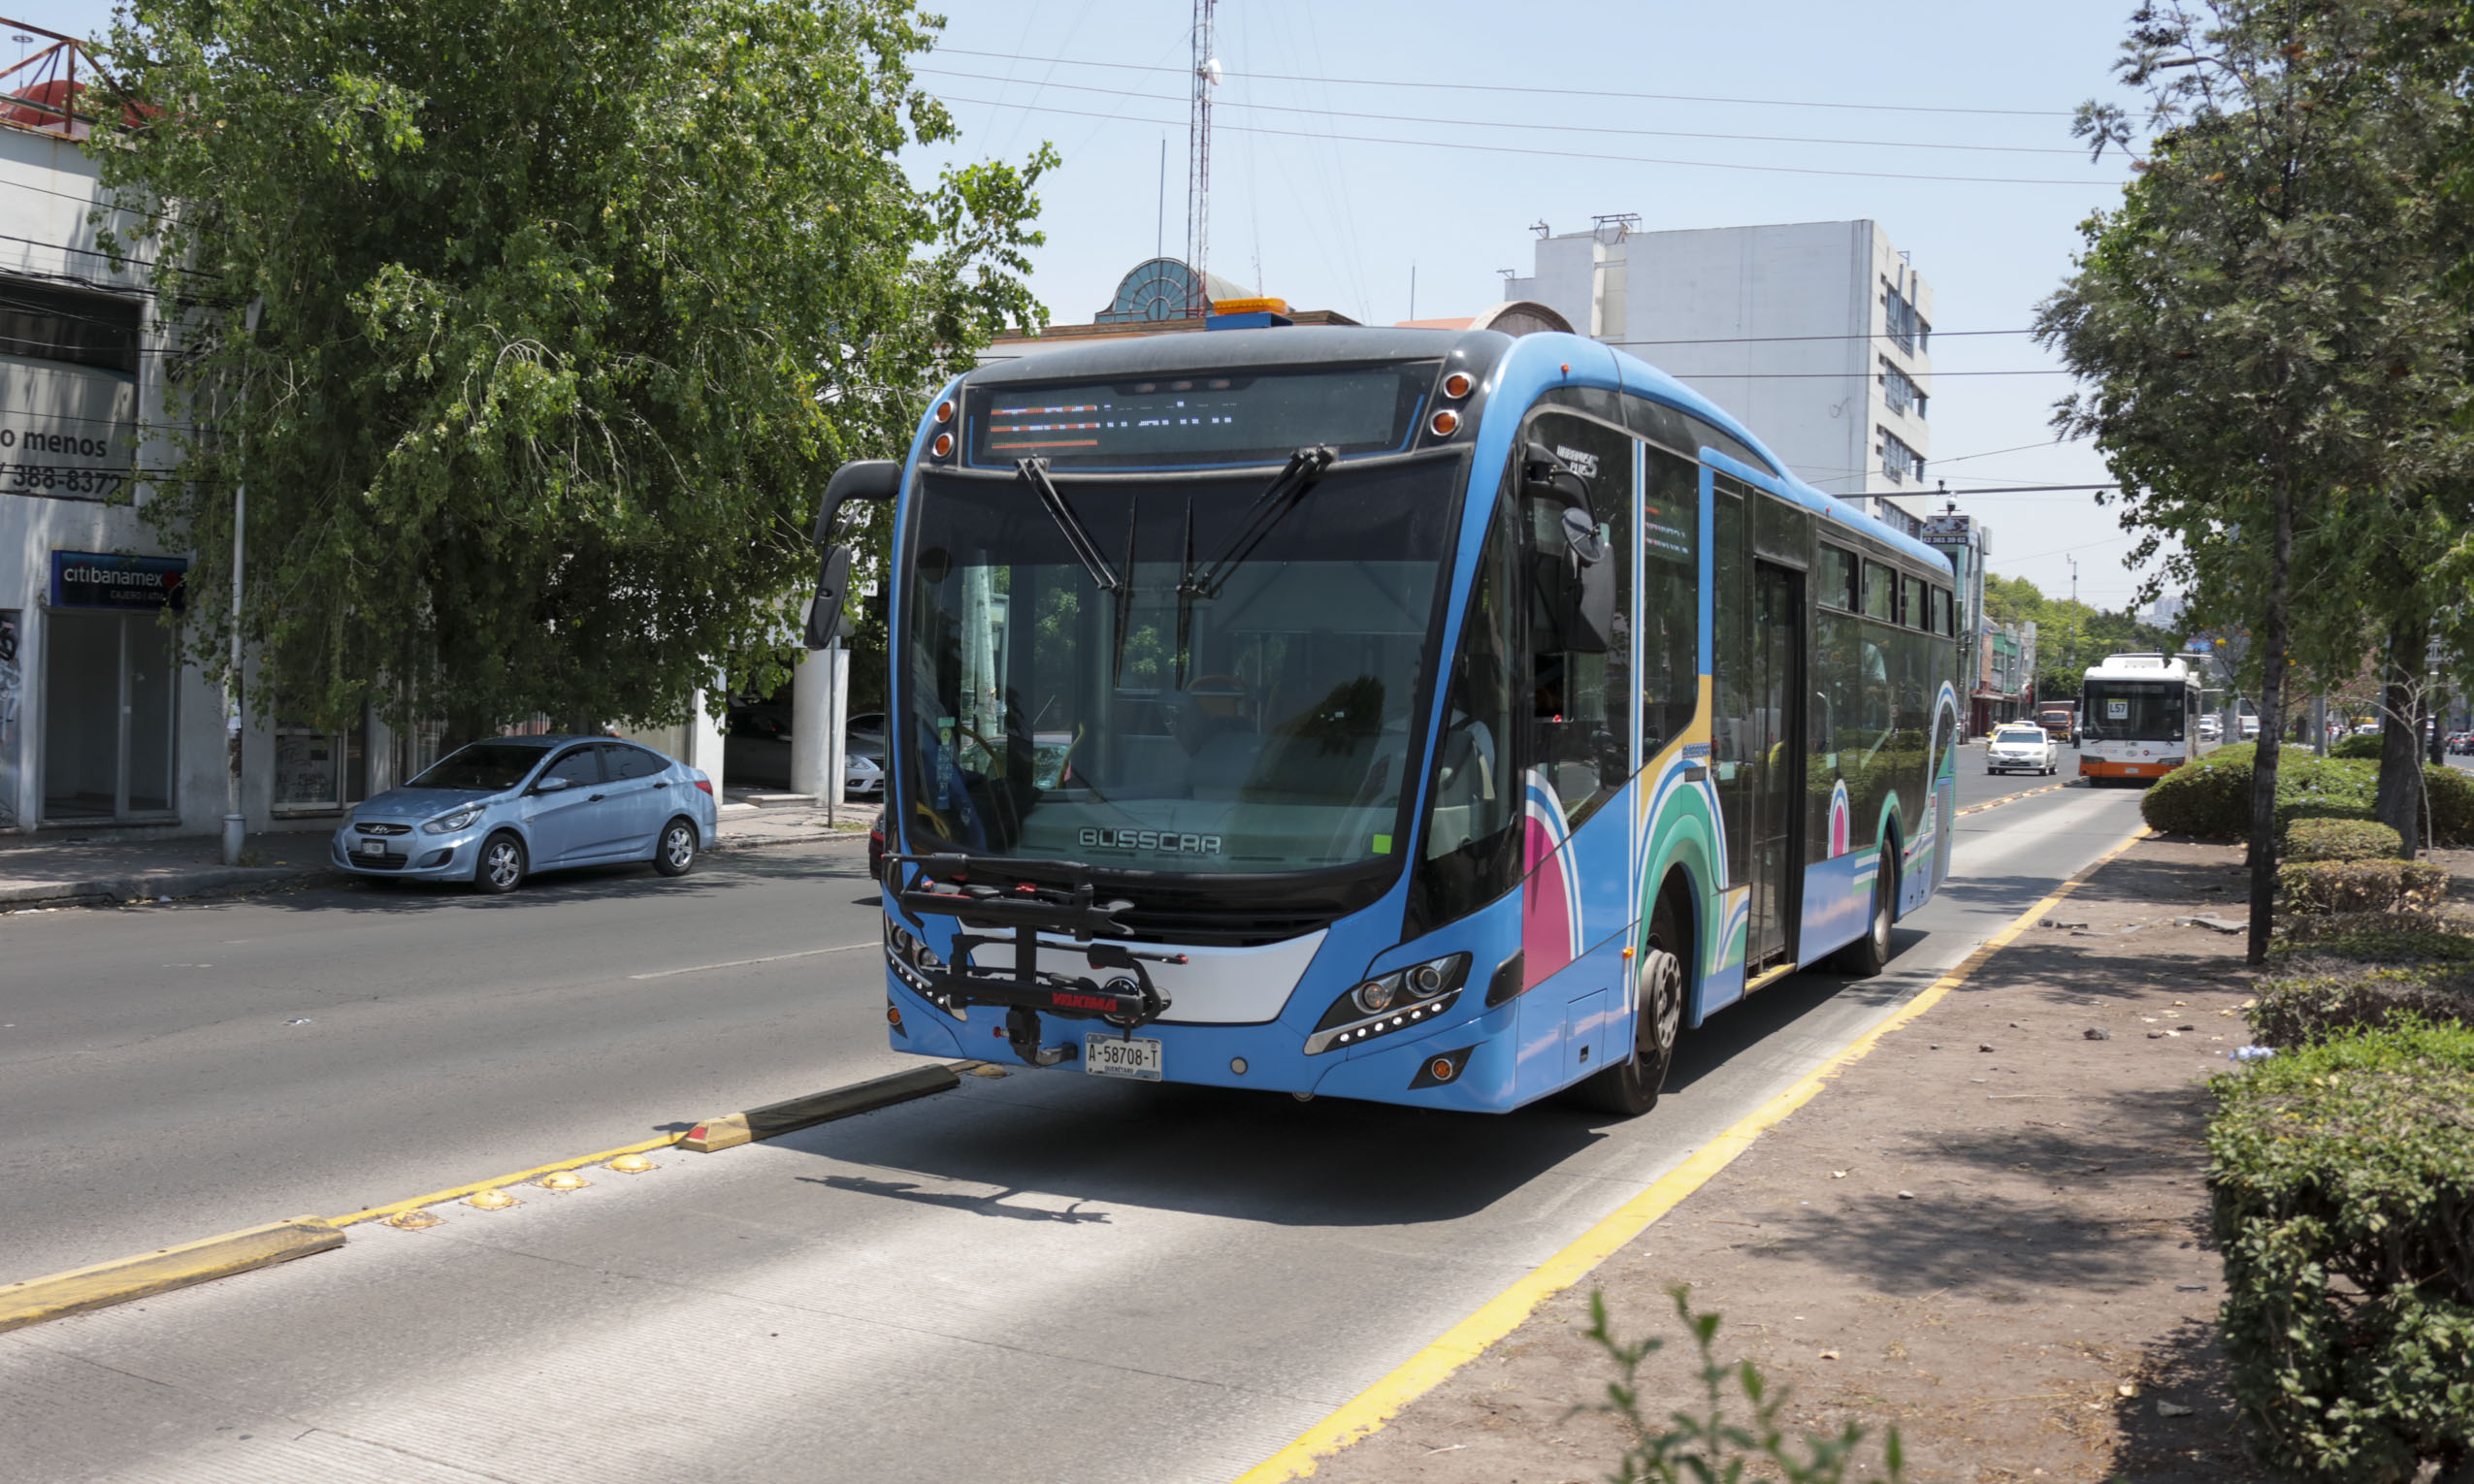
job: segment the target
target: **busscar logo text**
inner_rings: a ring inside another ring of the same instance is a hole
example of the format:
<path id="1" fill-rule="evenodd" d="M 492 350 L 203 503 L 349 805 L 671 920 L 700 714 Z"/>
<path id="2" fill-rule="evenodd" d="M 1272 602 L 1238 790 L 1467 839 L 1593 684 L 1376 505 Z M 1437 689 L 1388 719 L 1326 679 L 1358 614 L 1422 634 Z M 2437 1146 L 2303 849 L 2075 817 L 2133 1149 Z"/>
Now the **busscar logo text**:
<path id="1" fill-rule="evenodd" d="M 1219 855 L 1222 854 L 1222 837 L 1219 835 L 1117 828 L 1086 827 L 1079 831 L 1080 845 L 1092 849 L 1181 855 Z"/>

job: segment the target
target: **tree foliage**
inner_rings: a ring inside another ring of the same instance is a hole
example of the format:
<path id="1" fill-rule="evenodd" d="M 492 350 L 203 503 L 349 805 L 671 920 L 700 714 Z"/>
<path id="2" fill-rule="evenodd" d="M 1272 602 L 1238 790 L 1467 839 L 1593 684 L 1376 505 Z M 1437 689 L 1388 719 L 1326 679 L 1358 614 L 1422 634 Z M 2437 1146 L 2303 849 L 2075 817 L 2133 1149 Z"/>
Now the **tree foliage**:
<path id="1" fill-rule="evenodd" d="M 2181 646 L 2174 632 L 2141 622 L 2131 605 L 2117 611 L 2104 611 L 2071 597 L 2048 597 L 2031 579 L 1986 574 L 1985 604 L 1987 615 L 2000 624 L 2036 623 L 2038 647 L 2035 693 L 2039 699 L 2073 699 L 2081 690 L 2085 669 L 2117 653 L 2175 653 Z"/>
<path id="2" fill-rule="evenodd" d="M 2289 664 L 2342 632 L 2338 583 L 2296 585 L 2296 571 L 2348 573 L 2347 521 L 2372 519 L 2377 502 L 2442 487 L 2463 468 L 2466 326 L 2444 277 L 2461 251 L 2462 202 L 2448 186 L 2464 122 L 2462 5 L 2409 0 L 2156 0 L 2135 13 L 2120 74 L 2149 96 L 2152 142 L 2120 207 L 2091 218 L 2074 273 L 2039 311 L 2038 333 L 2084 381 L 2055 419 L 2064 431 L 2094 436 L 2120 484 L 2123 525 L 2145 533 L 2134 562 L 2179 540 L 2163 572 L 2192 593 L 2190 623 L 2252 634 L 2243 689 L 2257 697 L 2262 729 L 2252 809 L 2251 956 L 2263 956 L 2271 921 L 2276 744 Z M 2119 111 L 2089 104 L 2079 125 L 2098 150 L 2130 145 L 2133 130 Z"/>
<path id="3" fill-rule="evenodd" d="M 152 260 L 162 311 L 182 321 L 166 410 L 179 460 L 145 510 L 160 530 L 197 550 L 193 591 L 227 592 L 234 486 L 247 485 L 245 637 L 263 658 L 254 701 L 331 724 L 371 702 L 476 728 L 526 713 L 655 723 L 677 720 L 719 675 L 765 687 L 784 672 L 799 586 L 815 566 L 808 531 L 825 479 L 841 461 L 904 448 L 924 399 L 1006 322 L 1045 319 L 1023 281 L 1045 147 L 1024 165 L 971 164 L 918 186 L 897 163 L 901 150 L 957 133 L 907 69 L 935 24 L 903 0 L 138 0 L 112 33 L 107 62 L 148 121 L 94 145 L 106 183 L 146 214 L 110 216 L 113 246 Z M 186 626 L 196 655 L 219 671 L 231 614 L 202 602 Z"/>

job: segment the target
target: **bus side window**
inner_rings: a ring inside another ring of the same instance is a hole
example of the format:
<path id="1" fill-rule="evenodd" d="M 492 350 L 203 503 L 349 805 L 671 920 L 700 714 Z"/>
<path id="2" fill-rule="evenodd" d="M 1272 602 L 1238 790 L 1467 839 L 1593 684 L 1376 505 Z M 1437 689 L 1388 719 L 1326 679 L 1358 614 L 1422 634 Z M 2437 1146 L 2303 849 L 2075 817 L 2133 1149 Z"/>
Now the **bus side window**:
<path id="1" fill-rule="evenodd" d="M 1752 779 L 1746 739 L 1752 706 L 1746 691 L 1751 655 L 1751 627 L 1746 518 L 1742 487 L 1722 477 L 1715 481 L 1710 537 L 1712 552 L 1713 683 L 1712 759 L 1720 798 L 1730 887 L 1748 882 L 1745 824 Z"/>
<path id="2" fill-rule="evenodd" d="M 1618 427 L 1560 411 L 1545 409 L 1528 424 L 1522 447 L 1544 450 L 1586 489 L 1585 512 L 1549 499 L 1523 499 L 1530 536 L 1531 714 L 1528 760 L 1547 778 L 1572 826 L 1577 826 L 1629 779 L 1632 769 L 1631 649 L 1634 440 Z M 1593 524 L 1598 560 L 1613 570 L 1612 620 L 1604 635 L 1586 635 L 1552 610 L 1576 530 Z"/>
<path id="3" fill-rule="evenodd" d="M 1646 760 L 1683 734 L 1697 713 L 1699 696 L 1698 564 L 1700 550 L 1699 466 L 1655 446 L 1643 445 L 1644 466 L 1642 525 L 1643 575 L 1641 621 L 1643 758 Z"/>

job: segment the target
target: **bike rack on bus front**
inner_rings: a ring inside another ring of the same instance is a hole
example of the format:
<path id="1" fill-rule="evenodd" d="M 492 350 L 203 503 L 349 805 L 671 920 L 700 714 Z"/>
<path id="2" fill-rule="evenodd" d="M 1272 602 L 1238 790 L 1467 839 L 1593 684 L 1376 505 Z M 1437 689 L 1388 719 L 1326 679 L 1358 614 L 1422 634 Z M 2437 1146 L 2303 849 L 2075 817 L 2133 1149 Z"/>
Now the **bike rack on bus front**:
<path id="1" fill-rule="evenodd" d="M 1134 1030 L 1164 1014 L 1171 1001 L 1151 980 L 1144 963 L 1186 964 L 1188 955 L 1137 951 L 1121 943 L 1094 941 L 1096 933 L 1126 934 L 1117 916 L 1134 905 L 1123 899 L 1098 900 L 1086 867 L 1068 862 L 1045 862 L 1072 873 L 1072 885 L 1061 888 L 1020 880 L 1003 887 L 969 881 L 970 858 L 958 854 L 909 855 L 888 852 L 887 870 L 917 866 L 919 875 L 895 896 L 906 912 L 954 916 L 965 929 L 953 939 L 951 962 L 908 962 L 898 951 L 890 955 L 905 982 L 953 1012 L 974 1004 L 1007 1007 L 1006 1038 L 1019 1057 L 1033 1066 L 1053 1066 L 1076 1054 L 1073 1045 L 1040 1046 L 1040 1013 L 1075 1019 L 1099 1018 L 1130 1037 Z M 1118 971 L 1108 980 L 1040 969 L 1041 950 L 1077 956 L 1094 973 Z M 1003 973 L 981 967 L 971 959 L 974 949 L 1011 943 L 1013 967 Z M 1073 946 L 1042 943 L 1041 932 L 1071 936 Z"/>

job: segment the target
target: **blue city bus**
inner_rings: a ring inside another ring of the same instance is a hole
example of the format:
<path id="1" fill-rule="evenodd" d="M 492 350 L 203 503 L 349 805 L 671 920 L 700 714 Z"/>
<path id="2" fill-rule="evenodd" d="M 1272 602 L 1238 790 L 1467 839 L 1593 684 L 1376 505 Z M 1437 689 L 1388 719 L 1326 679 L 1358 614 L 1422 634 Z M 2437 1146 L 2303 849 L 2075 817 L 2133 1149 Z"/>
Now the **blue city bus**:
<path id="1" fill-rule="evenodd" d="M 1122 1077 L 1500 1113 L 1563 1090 L 1619 1115 L 1654 1106 L 1681 1029 L 1825 956 L 1852 976 L 1880 970 L 1894 922 L 1928 899 L 1948 870 L 1958 724 L 1950 565 L 1936 551 L 1802 483 L 1727 413 L 1642 361 L 1570 334 L 1281 326 L 1108 340 L 975 369 L 935 396 L 906 457 L 838 469 L 817 519 L 821 545 L 851 500 L 893 500 L 884 920 L 889 1033 L 895 1049 Z M 807 637 L 821 647 L 837 629 L 850 555 L 829 550 Z"/>

